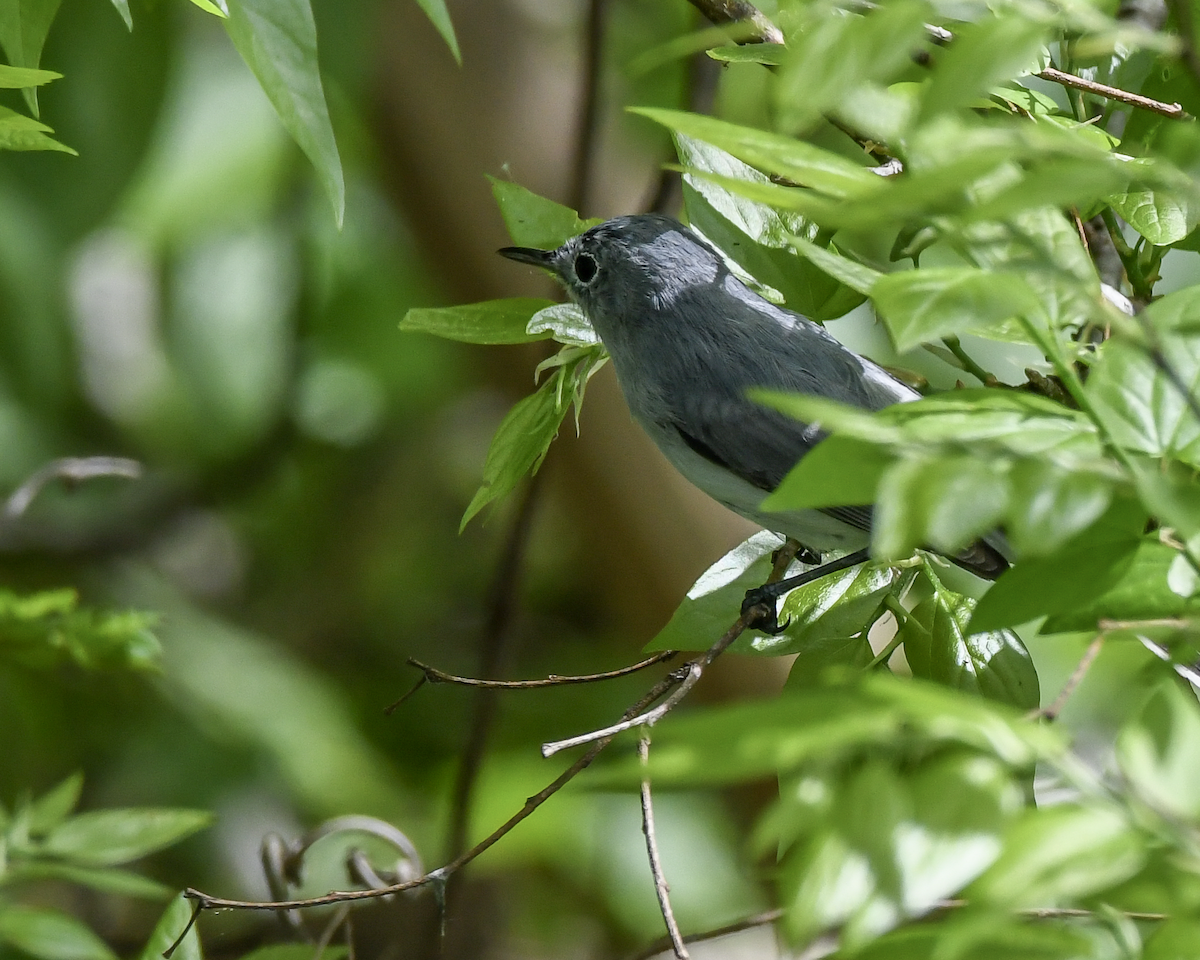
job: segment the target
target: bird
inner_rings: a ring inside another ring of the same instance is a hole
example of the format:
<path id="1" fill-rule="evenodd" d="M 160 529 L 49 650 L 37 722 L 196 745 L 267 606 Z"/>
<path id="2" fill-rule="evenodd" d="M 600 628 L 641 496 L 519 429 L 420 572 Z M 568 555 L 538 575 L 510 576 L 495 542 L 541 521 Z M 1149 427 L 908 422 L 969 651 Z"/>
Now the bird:
<path id="1" fill-rule="evenodd" d="M 498 252 L 510 260 L 546 269 L 561 282 L 592 325 L 611 358 L 619 385 L 633 417 L 684 477 L 726 507 L 761 526 L 794 539 L 819 554 L 845 550 L 843 558 L 817 569 L 830 573 L 868 558 L 873 512 L 869 503 L 768 513 L 760 509 L 761 502 L 827 434 L 818 424 L 806 424 L 750 399 L 752 387 L 805 394 L 872 411 L 918 399 L 919 393 L 878 365 L 845 346 L 818 323 L 761 297 L 732 272 L 724 257 L 702 237 L 670 216 L 646 214 L 612 218 L 570 239 L 554 250 L 507 246 Z M 999 549 L 980 539 L 948 559 L 986 579 L 995 579 L 1009 566 Z"/>

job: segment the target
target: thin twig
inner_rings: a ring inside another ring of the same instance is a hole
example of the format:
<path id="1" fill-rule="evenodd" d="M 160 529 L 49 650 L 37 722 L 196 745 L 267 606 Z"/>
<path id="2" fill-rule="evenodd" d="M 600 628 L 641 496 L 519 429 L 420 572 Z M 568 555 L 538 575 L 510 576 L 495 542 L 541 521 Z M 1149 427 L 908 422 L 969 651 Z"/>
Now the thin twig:
<path id="1" fill-rule="evenodd" d="M 1090 643 L 1081 659 L 1056 698 L 1048 708 L 1039 714 L 1048 721 L 1053 721 L 1057 718 L 1088 672 L 1103 646 L 1105 634 L 1100 632 Z"/>
<path id="2" fill-rule="evenodd" d="M 998 383 L 998 379 L 972 358 L 962 346 L 958 336 L 951 335 L 943 338 L 944 344 L 963 366 L 964 370 L 972 375 L 985 386 L 991 386 Z"/>
<path id="3" fill-rule="evenodd" d="M 755 28 L 755 32 L 742 42 L 749 43 L 773 43 L 782 44 L 784 40 L 783 34 L 775 24 L 753 5 L 745 0 L 689 0 L 711 23 L 719 25 L 729 23 L 749 23 Z"/>
<path id="4" fill-rule="evenodd" d="M 686 944 L 696 943 L 719 938 L 746 930 L 775 923 L 782 918 L 784 911 L 780 908 L 775 908 L 711 930 L 685 936 L 681 939 Z M 673 945 L 669 937 L 663 937 L 649 945 L 628 960 L 649 960 Z"/>
<path id="5" fill-rule="evenodd" d="M 170 960 L 170 959 L 196 923 L 198 918 L 204 907 L 201 903 L 197 902 L 193 907 L 191 915 L 188 921 L 182 931 L 172 943 L 162 954 L 164 960 Z"/>
<path id="6" fill-rule="evenodd" d="M 689 955 L 679 930 L 670 901 L 668 884 L 663 871 L 656 838 L 652 798 L 648 768 L 650 739 L 648 731 L 644 730 L 638 744 L 638 753 L 643 772 L 640 789 L 643 830 L 657 898 L 673 951 L 678 960 L 689 960 Z"/>
<path id="7" fill-rule="evenodd" d="M 1048 68 L 1035 74 L 1040 78 L 1074 89 L 1089 93 L 1175 119 L 1189 119 L 1188 115 L 1180 103 L 1166 103 L 1123 90 L 1118 88 L 1088 80 L 1053 68 Z"/>
<path id="8" fill-rule="evenodd" d="M 679 652 L 674 650 L 666 650 L 658 653 L 635 664 L 605 672 L 583 675 L 562 675 L 550 674 L 545 678 L 529 680 L 496 680 L 462 677 L 446 673 L 413 658 L 408 659 L 406 663 L 424 672 L 423 682 L 512 690 L 537 689 L 556 686 L 603 681 L 633 674 L 654 665 L 675 658 Z"/>
<path id="9" fill-rule="evenodd" d="M 139 479 L 144 469 L 138 461 L 121 457 L 97 456 L 83 458 L 71 457 L 56 459 L 37 470 L 10 495 L 0 513 L 0 520 L 15 520 L 22 516 L 36 497 L 54 480 L 60 479 L 73 484 L 100 477 L 119 477 L 129 479 Z"/>

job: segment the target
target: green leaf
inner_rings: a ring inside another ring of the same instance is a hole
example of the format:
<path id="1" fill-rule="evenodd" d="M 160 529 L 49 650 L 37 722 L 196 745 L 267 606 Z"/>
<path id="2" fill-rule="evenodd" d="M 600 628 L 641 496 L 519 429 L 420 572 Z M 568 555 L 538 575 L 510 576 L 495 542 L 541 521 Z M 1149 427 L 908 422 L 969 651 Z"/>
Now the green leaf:
<path id="1" fill-rule="evenodd" d="M 566 241 L 602 220 L 581 220 L 574 210 L 542 197 L 515 183 L 488 176 L 493 194 L 514 244 L 521 246 L 547 250 L 556 249 Z"/>
<path id="2" fill-rule="evenodd" d="M 1021 624 L 1043 616 L 1076 610 L 1093 601 L 1121 579 L 1132 564 L 1140 543 L 1145 513 L 1127 501 L 1117 501 L 1101 519 L 1048 555 L 1023 561 L 1001 576 L 980 601 L 969 625 L 970 632 L 983 632 Z"/>
<path id="3" fill-rule="evenodd" d="M 1110 505 L 1114 486 L 1110 479 L 1076 469 L 1069 469 L 1051 460 L 1031 457 L 1015 461 L 1009 476 L 1010 488 L 1009 507 L 1004 526 L 1007 539 L 1019 556 L 1030 557 L 1051 552 L 1098 519 Z"/>
<path id="4" fill-rule="evenodd" d="M 97 611 L 77 608 L 78 597 L 73 590 L 45 591 L 22 597 L 0 588 L 0 657 L 9 657 L 30 666 L 45 668 L 69 659 L 86 668 L 150 669 L 157 665 L 161 650 L 158 641 L 150 629 L 157 620 L 153 615 L 134 611 Z"/>
<path id="5" fill-rule="evenodd" d="M 706 649 L 719 636 L 725 632 L 738 616 L 746 592 L 765 583 L 772 569 L 771 554 L 783 544 L 783 538 L 768 531 L 760 531 L 734 548 L 705 571 L 688 592 L 683 602 L 677 607 L 668 623 L 644 648 L 646 652 L 672 649 L 685 650 Z"/>
<path id="6" fill-rule="evenodd" d="M 229 16 L 225 23 L 226 29 L 239 53 L 255 75 L 283 124 L 312 163 L 332 205 L 337 225 L 341 228 L 345 204 L 345 188 L 341 162 L 326 104 L 318 63 L 316 28 L 309 0 L 228 0 Z"/>
<path id="7" fill-rule="evenodd" d="M 944 336 L 987 327 L 1020 316 L 1040 315 L 1041 307 L 1036 295 L 1021 276 L 966 268 L 930 268 L 888 274 L 880 277 L 871 289 L 871 297 L 884 320 L 898 351 L 903 352 Z"/>
<path id="8" fill-rule="evenodd" d="M 917 547 L 929 546 L 951 555 L 994 528 L 1006 512 L 1008 497 L 1007 476 L 994 465 L 972 455 L 905 459 L 891 465 L 880 481 L 872 531 L 872 553 L 880 558 L 901 559 L 910 556 Z"/>
<path id="9" fill-rule="evenodd" d="M 10 866 L 7 880 L 13 883 L 43 880 L 59 880 L 87 887 L 105 893 L 142 899 L 163 900 L 172 893 L 172 889 L 150 878 L 128 871 L 114 868 L 92 868 L 40 861 L 32 861 Z"/>
<path id="10" fill-rule="evenodd" d="M 18 113 L 6 107 L 0 106 L 0 150 L 30 151 L 47 150 L 62 152 L 77 156 L 77 151 L 58 142 L 46 134 L 54 132 L 51 128 L 31 118 Z"/>
<path id="11" fill-rule="evenodd" d="M 1091 368 L 1085 391 L 1098 408 L 1114 441 L 1123 447 L 1157 457 L 1177 457 L 1194 465 L 1200 465 L 1200 423 L 1192 413 L 1178 385 L 1160 369 L 1141 346 L 1122 338 L 1114 338 L 1103 345 L 1100 358 Z M 1182 381 L 1182 386 L 1196 396 L 1200 388 L 1200 334 L 1163 334 L 1160 339 L 1162 356 Z"/>
<path id="12" fill-rule="evenodd" d="M 1149 322 L 1151 326 L 1161 331 L 1200 332 L 1200 285 L 1193 285 L 1171 293 L 1147 305 L 1143 311 L 1142 317 Z"/>
<path id="13" fill-rule="evenodd" d="M 444 0 L 417 0 L 418 4 L 446 43 L 459 66 L 462 64 L 462 58 L 452 22 Z"/>
<path id="14" fill-rule="evenodd" d="M 316 952 L 313 945 L 301 943 L 281 943 L 260 947 L 242 956 L 239 960 L 317 960 Z M 320 960 L 341 960 L 349 952 L 345 946 L 327 946 L 320 952 Z"/>
<path id="15" fill-rule="evenodd" d="M 591 324 L 578 306 L 570 302 L 549 305 L 537 311 L 530 319 L 526 327 L 527 336 L 539 338 L 549 335 L 557 342 L 570 346 L 587 348 L 603 346 Z"/>
<path id="16" fill-rule="evenodd" d="M 707 50 L 707 55 L 713 59 L 723 62 L 751 62 L 777 66 L 783 62 L 786 52 L 784 45 L 773 43 L 755 43 L 751 44 L 720 46 Z"/>
<path id="17" fill-rule="evenodd" d="M 968 105 L 992 85 L 1012 78 L 1026 68 L 1041 69 L 1035 66 L 1047 29 L 1045 24 L 1035 19 L 1011 14 L 1003 14 L 955 26 L 954 43 L 937 51 L 930 84 L 921 104 L 921 120 L 926 121 L 940 113 L 951 111 Z"/>
<path id="18" fill-rule="evenodd" d="M 865 564 L 823 578 L 792 591 L 785 597 L 780 616 L 780 622 L 788 621 L 784 633 L 776 637 L 765 637 L 754 643 L 757 650 L 777 655 L 806 652 L 815 644 L 847 638 L 864 632 L 869 622 L 879 616 L 885 598 L 899 579 L 899 571 L 887 565 Z"/>
<path id="19" fill-rule="evenodd" d="M 51 71 L 18 67 L 0 64 L 0 88 L 9 89 L 14 89 L 34 87 L 62 78 L 62 74 Z"/>
<path id="20" fill-rule="evenodd" d="M 209 825 L 213 816 L 204 810 L 137 808 L 97 811 L 77 815 L 65 821 L 47 835 L 43 847 L 47 853 L 83 864 L 108 866 L 126 863 L 173 844 Z"/>
<path id="21" fill-rule="evenodd" d="M 1173 548 L 1156 540 L 1147 539 L 1140 542 L 1118 579 L 1105 584 L 1105 589 L 1085 603 L 1048 619 L 1041 630 L 1046 633 L 1094 630 L 1101 620 L 1135 620 L 1177 617 L 1196 612 L 1195 604 L 1172 589 L 1169 575 L 1172 565 L 1180 554 Z"/>
<path id="22" fill-rule="evenodd" d="M 905 655 L 914 676 L 1026 709 L 1035 709 L 1040 703 L 1040 689 L 1036 671 L 1028 652 L 1017 636 L 1008 630 L 967 634 L 967 626 L 976 602 L 938 585 L 932 596 L 918 604 L 900 624 L 899 633 L 903 638 Z"/>
<path id="23" fill-rule="evenodd" d="M 130 32 L 133 28 L 132 15 L 129 6 L 129 0 L 111 0 L 115 9 L 121 17 Z"/>
<path id="24" fill-rule="evenodd" d="M 76 772 L 68 777 L 47 793 L 37 799 L 30 807 L 28 828 L 31 835 L 39 836 L 61 823 L 75 808 L 79 799 L 83 783 L 83 772 Z"/>
<path id="25" fill-rule="evenodd" d="M 164 952 L 174 944 L 186 927 L 187 931 L 172 956 L 172 960 L 203 960 L 197 925 L 192 923 L 193 903 L 182 896 L 177 896 L 168 906 L 160 918 L 140 955 L 138 960 L 162 960 Z"/>
<path id="26" fill-rule="evenodd" d="M 39 68 L 42 51 L 51 26 L 62 0 L 7 0 L 0 4 L 0 44 L 11 67 L 34 69 Z M 30 85 L 23 90 L 25 99 L 35 118 L 39 113 L 36 85 Z"/>
<path id="27" fill-rule="evenodd" d="M 792 237 L 791 242 L 802 255 L 827 274 L 839 280 L 848 287 L 865 296 L 869 295 L 875 283 L 883 274 L 837 253 L 832 249 L 820 247 L 800 237 Z"/>
<path id="28" fill-rule="evenodd" d="M 558 390 L 560 378 L 556 376 L 549 379 L 534 393 L 517 402 L 505 416 L 492 440 L 483 469 L 482 483 L 467 508 L 460 523 L 460 531 L 487 504 L 506 495 L 513 490 L 526 473 L 536 473 L 558 431 L 567 409 L 567 403 L 559 403 Z"/>
<path id="29" fill-rule="evenodd" d="M 1184 693 L 1174 680 L 1167 680 L 1157 687 L 1139 713 L 1122 730 L 1118 739 L 1117 754 L 1122 772 L 1142 799 L 1169 817 L 1194 821 L 1200 818 L 1200 710 L 1194 697 Z"/>
<path id="30" fill-rule="evenodd" d="M 1151 243 L 1160 246 L 1178 242 L 1192 232 L 1200 218 L 1200 199 L 1183 192 L 1174 192 L 1166 190 L 1135 190 L 1107 198 L 1112 209 L 1134 229 Z"/>
<path id="31" fill-rule="evenodd" d="M 851 506 L 875 503 L 878 483 L 895 458 L 885 447 L 850 437 L 834 434 L 821 441 L 792 468 L 773 493 L 764 500 L 759 509 L 770 512 L 837 506 Z"/>
<path id="32" fill-rule="evenodd" d="M 512 298 L 444 308 L 411 308 L 400 323 L 400 330 L 429 333 L 455 341 L 480 344 L 514 344 L 532 342 L 549 338 L 549 331 L 533 334 L 527 332 L 527 327 L 536 313 L 553 305 L 549 300 L 533 298 Z"/>
<path id="33" fill-rule="evenodd" d="M 1026 908 L 1072 902 L 1115 885 L 1135 874 L 1144 861 L 1146 845 L 1121 813 L 1107 806 L 1061 805 L 1028 811 L 1004 836 L 1004 851 L 999 860 L 967 892 L 968 899 L 978 899 L 1009 908 Z"/>
<path id="34" fill-rule="evenodd" d="M 222 19 L 226 19 L 229 15 L 228 10 L 224 9 L 228 4 L 228 0 L 189 0 L 196 6 L 207 13 Z"/>
<path id="35" fill-rule="evenodd" d="M 875 654 L 864 632 L 856 636 L 829 637 L 812 640 L 797 652 L 790 668 L 785 686 L 791 690 L 804 690 L 821 686 L 827 672 L 834 668 L 864 669 L 872 660 Z"/>
<path id="36" fill-rule="evenodd" d="M 58 910 L 0 904 L 0 941 L 42 960 L 116 960 L 115 955 L 101 939 L 79 920 Z"/>
<path id="37" fill-rule="evenodd" d="M 1196 955 L 1200 947 L 1200 920 L 1175 917 L 1158 926 L 1146 942 L 1142 960 L 1185 960 Z"/>
<path id="38" fill-rule="evenodd" d="M 839 155 L 796 139 L 723 121 L 709 116 L 664 109 L 636 107 L 629 112 L 644 116 L 690 138 L 710 143 L 753 167 L 781 176 L 835 198 L 861 196 L 881 188 L 882 180 L 865 167 Z"/>

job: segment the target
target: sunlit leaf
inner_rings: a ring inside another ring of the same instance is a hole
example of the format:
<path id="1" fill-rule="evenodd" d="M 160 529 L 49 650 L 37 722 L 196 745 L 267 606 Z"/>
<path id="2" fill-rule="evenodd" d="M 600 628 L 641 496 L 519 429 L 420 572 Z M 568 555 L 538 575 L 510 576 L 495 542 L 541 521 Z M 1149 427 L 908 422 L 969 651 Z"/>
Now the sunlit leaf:
<path id="1" fill-rule="evenodd" d="M 800 461 L 784 478 L 774 492 L 762 502 L 760 509 L 770 512 L 809 508 L 870 504 L 875 502 L 878 482 L 894 458 L 884 446 L 836 434 L 823 440 L 803 457 Z"/>
<path id="2" fill-rule="evenodd" d="M 785 48 L 782 44 L 770 43 L 757 43 L 751 44 L 718 46 L 707 50 L 707 56 L 722 62 L 751 62 L 778 66 L 783 61 L 785 54 Z"/>
<path id="3" fill-rule="evenodd" d="M 28 828 L 30 833 L 36 836 L 42 834 L 61 823 L 75 808 L 79 799 L 83 783 L 83 774 L 78 772 L 68 777 L 51 790 L 34 801 L 30 806 Z"/>
<path id="4" fill-rule="evenodd" d="M 430 333 L 450 340 L 480 344 L 511 344 L 532 342 L 548 338 L 549 331 L 531 335 L 527 330 L 530 321 L 537 312 L 551 306 L 551 301 L 533 298 L 515 298 L 442 308 L 411 308 L 400 323 L 400 330 Z"/>
<path id="5" fill-rule="evenodd" d="M 1019 555 L 1030 556 L 1051 552 L 1096 520 L 1107 509 L 1113 494 L 1113 483 L 1104 477 L 1077 469 L 1068 469 L 1050 460 L 1030 457 L 1016 461 L 1009 475 L 1010 490 L 1009 507 L 1005 522 L 1005 533 L 1008 540 Z"/>
<path id="6" fill-rule="evenodd" d="M 11 89 L 34 87 L 62 78 L 62 74 L 52 71 L 12 66 L 0 64 L 0 88 Z"/>
<path id="7" fill-rule="evenodd" d="M 879 278 L 871 290 L 871 296 L 893 337 L 897 350 L 902 352 L 939 337 L 998 324 L 1015 316 L 1032 316 L 1040 313 L 1040 305 L 1035 294 L 1021 277 L 967 268 L 931 268 L 888 274 Z"/>
<path id="8" fill-rule="evenodd" d="M 1149 242 L 1158 245 L 1172 244 L 1182 239 L 1192 231 L 1200 220 L 1200 199 L 1181 193 L 1175 193 L 1165 190 L 1136 190 L 1110 197 L 1109 202 L 1114 211 Z"/>
<path id="9" fill-rule="evenodd" d="M 77 156 L 77 151 L 60 143 L 46 134 L 54 132 L 51 128 L 34 119 L 18 113 L 6 107 L 0 106 L 0 150 L 30 151 L 43 150 L 63 152 Z"/>
<path id="10" fill-rule="evenodd" d="M 332 205 L 336 222 L 341 227 L 345 204 L 345 189 L 341 161 L 329 116 L 318 64 L 316 28 L 309 0 L 228 0 L 229 16 L 224 25 L 236 48 L 257 78 L 283 124 L 310 160 Z"/>

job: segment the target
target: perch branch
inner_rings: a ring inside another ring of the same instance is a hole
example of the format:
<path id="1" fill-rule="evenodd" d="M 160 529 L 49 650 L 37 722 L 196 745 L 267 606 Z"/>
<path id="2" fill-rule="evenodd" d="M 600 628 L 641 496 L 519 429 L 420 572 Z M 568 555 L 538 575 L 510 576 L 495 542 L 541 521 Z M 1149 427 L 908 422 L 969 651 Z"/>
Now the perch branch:
<path id="1" fill-rule="evenodd" d="M 668 884 L 663 871 L 656 838 L 655 825 L 648 767 L 650 741 L 648 731 L 644 731 L 638 743 L 638 754 L 643 770 L 640 792 L 643 827 L 649 861 L 654 882 L 656 894 L 672 948 L 677 960 L 689 960 L 689 955 L 678 927 L 670 901 Z"/>

